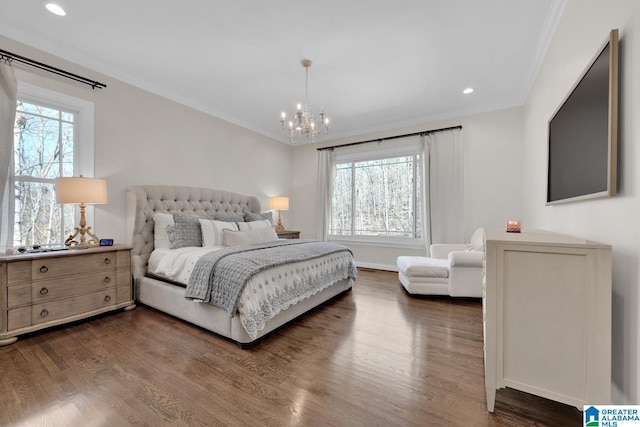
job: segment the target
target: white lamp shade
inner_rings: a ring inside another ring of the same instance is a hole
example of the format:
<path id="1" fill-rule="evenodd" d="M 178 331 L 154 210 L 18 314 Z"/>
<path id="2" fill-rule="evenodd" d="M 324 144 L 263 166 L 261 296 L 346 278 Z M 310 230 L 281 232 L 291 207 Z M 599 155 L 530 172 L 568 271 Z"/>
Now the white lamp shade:
<path id="1" fill-rule="evenodd" d="M 107 189 L 106 180 L 93 178 L 81 177 L 65 177 L 55 179 L 56 199 L 57 203 L 64 204 L 107 204 Z"/>
<path id="2" fill-rule="evenodd" d="M 270 197 L 269 202 L 269 207 L 270 209 L 281 210 L 288 210 L 289 208 L 289 198 L 284 196 L 273 196 L 275 197 Z"/>

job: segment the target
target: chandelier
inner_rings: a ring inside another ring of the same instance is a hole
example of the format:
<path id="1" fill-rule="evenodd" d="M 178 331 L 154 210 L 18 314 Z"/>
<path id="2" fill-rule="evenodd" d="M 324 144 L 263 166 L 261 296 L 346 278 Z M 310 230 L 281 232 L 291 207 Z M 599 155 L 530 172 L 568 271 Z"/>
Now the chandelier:
<path id="1" fill-rule="evenodd" d="M 305 93 L 306 97 L 304 106 L 298 102 L 296 111 L 292 119 L 287 122 L 287 116 L 285 112 L 281 112 L 281 124 L 282 128 L 288 135 L 293 145 L 304 139 L 308 142 L 313 143 L 316 135 L 320 133 L 319 127 L 324 128 L 325 135 L 329 132 L 329 119 L 325 115 L 323 107 L 319 114 L 319 120 L 317 123 L 313 110 L 309 107 L 308 84 L 308 75 L 312 62 L 307 59 L 301 60 L 301 65 L 305 68 L 306 76 Z"/>

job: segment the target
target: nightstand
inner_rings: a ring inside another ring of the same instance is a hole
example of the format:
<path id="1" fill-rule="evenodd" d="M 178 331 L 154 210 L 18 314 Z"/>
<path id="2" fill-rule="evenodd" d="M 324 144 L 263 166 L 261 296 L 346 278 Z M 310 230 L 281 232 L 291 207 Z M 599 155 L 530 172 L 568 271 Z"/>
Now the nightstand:
<path id="1" fill-rule="evenodd" d="M 84 250 L 74 249 L 0 256 L 0 346 L 14 343 L 17 336 L 49 327 L 75 321 L 122 308 L 131 309 L 135 307 L 132 291 L 131 256 L 131 247 L 119 245 L 109 247 L 97 247 Z"/>
<path id="2" fill-rule="evenodd" d="M 277 232 L 278 238 L 283 239 L 299 239 L 300 231 L 284 230 L 285 231 Z"/>

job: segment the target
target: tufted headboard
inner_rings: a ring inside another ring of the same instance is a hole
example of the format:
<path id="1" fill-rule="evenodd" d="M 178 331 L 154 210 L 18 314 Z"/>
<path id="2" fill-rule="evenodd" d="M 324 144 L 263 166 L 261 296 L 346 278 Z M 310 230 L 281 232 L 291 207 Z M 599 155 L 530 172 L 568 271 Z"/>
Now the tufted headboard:
<path id="1" fill-rule="evenodd" d="M 154 224 L 153 215 L 157 212 L 171 213 L 177 211 L 201 215 L 215 212 L 238 213 L 245 212 L 260 213 L 260 203 L 258 198 L 220 190 L 190 187 L 154 185 L 128 187 L 126 200 L 127 206 L 127 234 L 132 250 L 132 271 L 135 282 L 146 274 L 149 257 L 154 248 Z"/>

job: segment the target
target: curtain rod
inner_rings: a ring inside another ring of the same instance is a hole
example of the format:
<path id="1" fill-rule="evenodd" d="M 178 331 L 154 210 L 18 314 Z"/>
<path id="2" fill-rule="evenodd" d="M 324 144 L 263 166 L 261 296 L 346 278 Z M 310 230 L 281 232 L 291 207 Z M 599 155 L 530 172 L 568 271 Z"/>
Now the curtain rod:
<path id="1" fill-rule="evenodd" d="M 67 71 L 27 58 L 4 50 L 0 48 L 0 59 L 10 62 L 15 61 L 64 77 L 90 86 L 94 89 L 99 88 L 99 89 L 106 88 L 107 85 Z"/>
<path id="2" fill-rule="evenodd" d="M 343 147 L 358 145 L 368 143 L 377 142 L 381 142 L 387 140 L 409 137 L 414 136 L 419 136 L 432 134 L 451 130 L 462 129 L 461 125 L 449 127 L 418 132 L 400 135 L 380 138 L 369 140 L 338 145 L 325 147 L 317 148 L 317 151 L 330 150 Z"/>

